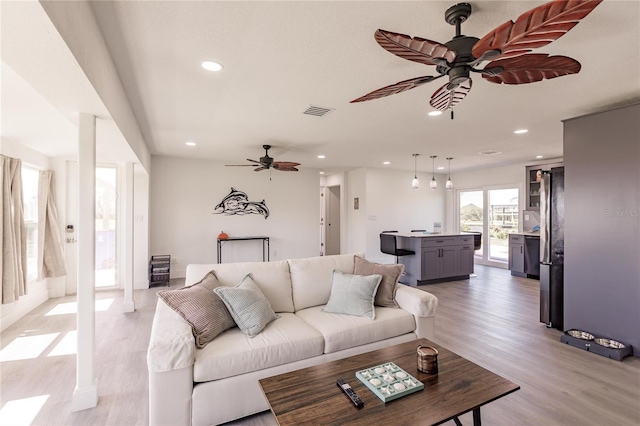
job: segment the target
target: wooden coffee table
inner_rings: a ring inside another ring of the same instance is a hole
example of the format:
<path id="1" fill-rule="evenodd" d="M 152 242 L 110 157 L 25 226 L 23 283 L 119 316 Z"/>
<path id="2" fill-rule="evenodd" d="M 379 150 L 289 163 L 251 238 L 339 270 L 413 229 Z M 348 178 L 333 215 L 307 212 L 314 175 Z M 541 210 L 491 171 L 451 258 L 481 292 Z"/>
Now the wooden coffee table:
<path id="1" fill-rule="evenodd" d="M 472 410 L 475 426 L 481 425 L 480 407 L 494 400 L 518 390 L 519 386 L 426 339 L 420 339 L 386 348 L 263 379 L 259 381 L 273 413 L 280 425 L 317 424 L 383 424 L 387 425 L 402 424 L 438 424 L 451 420 L 459 424 L 457 417 Z M 424 389 L 385 404 L 355 377 L 355 372 L 390 361 L 395 363 L 424 384 Z M 439 373 L 434 376 L 418 372 L 416 350 L 419 345 L 436 347 L 439 351 L 438 360 Z M 340 378 L 345 379 L 365 403 L 362 409 L 357 409 L 335 383 Z"/>

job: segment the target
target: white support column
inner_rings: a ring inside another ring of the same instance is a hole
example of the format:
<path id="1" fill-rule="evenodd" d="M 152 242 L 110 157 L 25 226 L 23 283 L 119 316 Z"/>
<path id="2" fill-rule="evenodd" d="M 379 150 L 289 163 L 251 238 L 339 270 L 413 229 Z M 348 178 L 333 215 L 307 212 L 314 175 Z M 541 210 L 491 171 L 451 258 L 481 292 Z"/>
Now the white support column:
<path id="1" fill-rule="evenodd" d="M 71 408 L 73 412 L 95 407 L 97 403 L 97 384 L 95 374 L 95 186 L 96 164 L 96 117 L 90 114 L 80 113 L 79 117 L 78 134 L 78 205 L 77 232 L 78 264 L 77 271 L 77 364 L 76 385 L 72 398 Z"/>
<path id="2" fill-rule="evenodd" d="M 124 313 L 135 312 L 135 302 L 133 298 L 133 262 L 134 254 L 133 250 L 134 226 L 134 163 L 129 162 L 125 164 L 124 183 L 123 188 L 125 196 L 121 197 L 124 204 L 124 242 L 123 240 L 124 248 L 122 259 L 124 272 L 124 298 L 122 308 Z"/>

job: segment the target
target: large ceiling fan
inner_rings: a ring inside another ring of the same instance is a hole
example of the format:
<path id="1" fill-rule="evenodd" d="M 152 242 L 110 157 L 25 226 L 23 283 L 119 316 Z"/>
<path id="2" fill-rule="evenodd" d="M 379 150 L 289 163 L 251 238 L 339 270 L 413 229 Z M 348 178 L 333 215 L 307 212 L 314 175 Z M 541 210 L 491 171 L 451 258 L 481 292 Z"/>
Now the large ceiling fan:
<path id="1" fill-rule="evenodd" d="M 444 111 L 454 107 L 465 98 L 472 86 L 471 72 L 479 73 L 488 81 L 499 84 L 523 84 L 578 73 L 581 67 L 580 62 L 565 56 L 552 56 L 542 53 L 531 54 L 532 49 L 544 46 L 564 35 L 593 10 L 603 0 L 555 0 L 525 12 L 514 22 L 510 20 L 491 31 L 481 39 L 461 34 L 461 25 L 471 14 L 472 8 L 469 3 L 456 4 L 445 11 L 445 21 L 456 27 L 456 36 L 446 44 L 379 29 L 375 33 L 375 39 L 384 49 L 404 59 L 436 67 L 438 75 L 417 77 L 378 89 L 352 101 L 351 103 L 372 100 L 412 89 L 447 75 L 450 80 L 433 93 L 430 104 L 433 108 Z M 491 61 L 482 68 L 477 68 L 483 61 Z"/>
<path id="2" fill-rule="evenodd" d="M 249 159 L 246 160 L 255 164 L 229 165 L 225 165 L 234 167 L 237 166 L 259 166 L 253 170 L 258 171 L 264 170 L 273 169 L 281 171 L 299 171 L 296 167 L 300 165 L 300 163 L 283 161 L 274 161 L 274 159 L 268 155 L 268 151 L 271 147 L 271 145 L 262 145 L 265 150 L 265 156 L 260 157 L 260 161 Z"/>

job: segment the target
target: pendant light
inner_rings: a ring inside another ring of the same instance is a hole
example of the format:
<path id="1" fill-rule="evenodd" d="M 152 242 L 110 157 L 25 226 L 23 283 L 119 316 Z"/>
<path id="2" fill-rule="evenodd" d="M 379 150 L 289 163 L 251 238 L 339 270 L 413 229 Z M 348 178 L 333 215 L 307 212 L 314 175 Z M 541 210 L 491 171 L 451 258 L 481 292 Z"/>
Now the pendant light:
<path id="1" fill-rule="evenodd" d="M 453 183 L 451 179 L 450 172 L 450 161 L 454 158 L 450 157 L 445 158 L 448 160 L 449 164 L 449 169 L 448 178 L 445 186 L 447 191 L 452 191 L 454 188 Z"/>
<path id="2" fill-rule="evenodd" d="M 415 189 L 419 189 L 419 181 L 417 177 L 417 156 L 420 154 L 412 154 L 413 157 L 414 155 L 414 177 L 412 181 L 412 188 Z"/>
<path id="3" fill-rule="evenodd" d="M 433 174 L 432 178 L 430 182 L 430 189 L 435 190 L 437 189 L 437 182 L 435 178 L 435 158 L 437 158 L 438 157 L 433 155 L 429 157 L 432 159 L 432 166 Z"/>

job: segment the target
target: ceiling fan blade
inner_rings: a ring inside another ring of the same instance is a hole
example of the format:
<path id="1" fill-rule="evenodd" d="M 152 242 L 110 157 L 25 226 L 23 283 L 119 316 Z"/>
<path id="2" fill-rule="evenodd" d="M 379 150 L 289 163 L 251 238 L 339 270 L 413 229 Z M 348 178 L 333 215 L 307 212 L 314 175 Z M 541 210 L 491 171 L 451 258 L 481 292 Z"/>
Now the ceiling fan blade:
<path id="1" fill-rule="evenodd" d="M 224 166 L 231 167 L 235 167 L 250 166 L 255 167 L 255 165 L 253 164 L 243 164 L 241 165 L 226 165 Z"/>
<path id="2" fill-rule="evenodd" d="M 417 87 L 441 77 L 442 75 L 436 76 L 424 76 L 399 82 L 376 90 L 349 102 L 352 103 L 361 102 L 376 99 L 403 92 Z"/>
<path id="3" fill-rule="evenodd" d="M 493 61 L 487 64 L 487 68 L 498 67 L 502 67 L 503 71 L 495 76 L 483 74 L 483 78 L 491 82 L 499 84 L 508 84 L 512 85 L 530 83 L 576 73 L 580 71 L 581 67 L 580 63 L 574 59 L 564 56 L 550 56 L 547 54 L 527 54 L 516 57 Z"/>
<path id="4" fill-rule="evenodd" d="M 533 49 L 544 46 L 559 38 L 573 28 L 577 23 L 591 12 L 602 0 L 555 0 L 530 10 L 519 16 L 515 23 L 511 21 L 506 22 L 490 32 L 477 42 L 472 49 L 472 53 L 475 58 L 480 58 L 490 51 L 496 51 L 490 59 L 501 59 L 518 56 L 529 52 Z"/>
<path id="5" fill-rule="evenodd" d="M 456 59 L 456 52 L 447 48 L 444 44 L 418 37 L 413 37 L 380 29 L 378 29 L 374 36 L 379 45 L 391 53 L 404 59 L 428 65 L 438 65 L 438 61 L 434 62 L 433 59 L 439 58 L 451 63 Z"/>
<path id="6" fill-rule="evenodd" d="M 281 167 L 279 168 L 275 168 L 276 170 L 281 171 L 300 171 L 296 168 L 294 167 Z"/>
<path id="7" fill-rule="evenodd" d="M 263 166 L 259 167 L 253 170 L 255 171 L 259 171 L 263 170 L 268 169 L 268 167 Z"/>
<path id="8" fill-rule="evenodd" d="M 300 165 L 300 163 L 292 162 L 280 161 L 276 161 L 272 163 L 272 167 L 278 170 L 282 170 L 284 168 L 295 168 L 295 167 Z"/>
<path id="9" fill-rule="evenodd" d="M 472 86 L 472 81 L 470 78 L 451 89 L 450 83 L 446 83 L 435 92 L 431 97 L 430 104 L 433 108 L 443 111 L 454 107 L 466 97 Z"/>
<path id="10" fill-rule="evenodd" d="M 262 164 L 262 162 L 250 159 L 245 159 L 248 161 L 259 164 Z"/>

